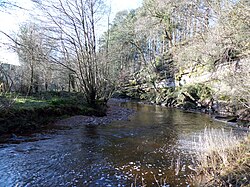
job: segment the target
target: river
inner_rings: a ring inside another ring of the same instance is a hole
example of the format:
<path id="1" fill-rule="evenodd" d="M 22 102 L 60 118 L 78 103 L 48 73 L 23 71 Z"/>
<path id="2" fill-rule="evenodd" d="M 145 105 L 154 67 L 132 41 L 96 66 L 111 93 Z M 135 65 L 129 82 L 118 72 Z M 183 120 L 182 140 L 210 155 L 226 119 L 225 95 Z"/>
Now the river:
<path id="1" fill-rule="evenodd" d="M 45 134 L 39 134 L 33 135 L 41 137 L 38 141 L 30 141 L 17 144 L 4 144 L 0 145 L 0 187 L 23 186 L 51 186 L 126 186 L 146 184 L 149 186 L 157 186 L 157 183 L 173 186 L 188 186 L 191 171 L 187 166 L 192 164 L 192 141 L 207 127 L 218 129 L 223 128 L 230 129 L 223 124 L 213 121 L 210 117 L 203 114 L 188 113 L 180 110 L 128 102 L 121 105 L 138 111 L 130 117 L 129 121 L 115 121 L 108 125 L 92 126 L 87 126 L 83 125 L 76 128 L 65 130 L 60 130 Z"/>

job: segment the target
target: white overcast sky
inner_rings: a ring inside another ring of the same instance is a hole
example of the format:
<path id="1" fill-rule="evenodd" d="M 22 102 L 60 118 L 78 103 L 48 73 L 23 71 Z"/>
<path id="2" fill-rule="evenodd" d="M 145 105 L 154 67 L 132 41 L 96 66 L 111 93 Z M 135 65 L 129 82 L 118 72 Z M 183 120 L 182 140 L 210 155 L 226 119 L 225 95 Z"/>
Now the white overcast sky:
<path id="1" fill-rule="evenodd" d="M 6 9 L 3 11 L 0 10 L 0 31 L 3 31 L 11 35 L 16 32 L 17 32 L 20 24 L 26 21 L 30 18 L 27 9 L 32 11 L 34 9 L 31 0 L 9 0 L 10 2 L 15 1 L 18 6 L 22 7 L 27 10 L 21 10 L 17 8 L 11 9 Z M 142 0 L 106 0 L 106 4 L 111 6 L 111 19 L 113 19 L 116 13 L 123 10 L 129 10 L 137 8 L 141 6 L 142 2 Z M 3 43 L 7 43 L 8 41 L 7 37 L 0 33 L 0 62 L 16 64 L 18 64 L 18 58 L 16 54 L 6 49 L 8 45 L 4 45 Z"/>

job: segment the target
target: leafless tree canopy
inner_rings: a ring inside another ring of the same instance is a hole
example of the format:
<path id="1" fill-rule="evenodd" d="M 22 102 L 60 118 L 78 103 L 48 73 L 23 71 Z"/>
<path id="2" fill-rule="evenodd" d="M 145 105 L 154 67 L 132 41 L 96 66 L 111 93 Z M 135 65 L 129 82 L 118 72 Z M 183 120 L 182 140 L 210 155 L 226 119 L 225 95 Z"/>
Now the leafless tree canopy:
<path id="1" fill-rule="evenodd" d="M 97 48 L 96 27 L 102 16 L 104 10 L 104 5 L 102 1 L 98 0 L 76 0 L 72 1 L 68 0 L 59 0 L 55 1 L 42 1 L 42 3 L 36 3 L 45 14 L 47 16 L 44 18 L 44 30 L 47 30 L 49 38 L 54 40 L 57 44 L 57 52 L 51 57 L 52 61 L 62 65 L 69 70 L 71 76 L 75 77 L 80 90 L 84 93 L 88 102 L 93 104 L 98 99 L 107 99 L 112 91 L 112 86 L 109 88 L 110 83 L 108 70 L 105 59 L 101 58 L 102 54 L 97 53 Z"/>

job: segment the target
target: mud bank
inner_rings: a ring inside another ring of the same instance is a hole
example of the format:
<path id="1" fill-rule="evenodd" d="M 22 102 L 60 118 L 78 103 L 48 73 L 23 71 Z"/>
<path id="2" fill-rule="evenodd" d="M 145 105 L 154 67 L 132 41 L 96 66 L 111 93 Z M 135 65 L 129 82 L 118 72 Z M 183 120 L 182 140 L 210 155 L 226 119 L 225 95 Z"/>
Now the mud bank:
<path id="1" fill-rule="evenodd" d="M 111 99 L 108 103 L 108 107 L 107 111 L 106 116 L 101 117 L 93 116 L 87 116 L 81 115 L 73 116 L 69 118 L 57 121 L 55 124 L 57 126 L 63 126 L 72 127 L 80 125 L 96 126 L 97 125 L 106 125 L 112 122 L 113 121 L 125 120 L 129 120 L 129 116 L 133 114 L 135 111 L 131 109 L 125 108 L 124 108 L 120 106 L 121 102 L 125 102 L 125 100 L 119 99 Z"/>

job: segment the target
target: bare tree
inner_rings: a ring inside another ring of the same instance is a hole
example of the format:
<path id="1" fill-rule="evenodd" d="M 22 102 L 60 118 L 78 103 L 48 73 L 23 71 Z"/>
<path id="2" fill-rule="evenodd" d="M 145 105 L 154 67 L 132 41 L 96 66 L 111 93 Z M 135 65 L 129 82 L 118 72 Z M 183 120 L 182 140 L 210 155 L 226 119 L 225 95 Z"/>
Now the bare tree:
<path id="1" fill-rule="evenodd" d="M 60 46 L 60 47 L 57 53 L 53 58 L 54 62 L 58 63 L 69 69 L 71 72 L 71 78 L 73 73 L 80 85 L 80 89 L 84 94 L 88 103 L 95 104 L 97 99 L 106 99 L 111 95 L 106 93 L 109 92 L 113 89 L 108 89 L 108 85 L 110 84 L 109 80 L 106 76 L 110 75 L 102 68 L 105 66 L 106 61 L 103 61 L 103 58 L 100 58 L 100 54 L 96 54 L 98 49 L 96 36 L 97 24 L 100 20 L 104 11 L 104 3 L 100 0 L 59 0 L 51 1 L 47 0 L 37 4 L 46 14 L 46 19 L 47 23 L 46 28 L 51 32 L 50 37 L 53 37 Z"/>
<path id="2" fill-rule="evenodd" d="M 50 55 L 53 55 L 56 48 L 52 41 L 45 37 L 45 32 L 42 28 L 37 25 L 33 23 L 27 23 L 22 25 L 15 41 L 17 53 L 18 53 L 21 65 L 20 71 L 26 72 L 21 76 L 22 80 L 22 84 L 27 85 L 28 88 L 27 93 L 28 95 L 34 92 L 37 92 L 42 89 L 42 84 L 45 88 L 51 76 L 51 70 Z"/>

